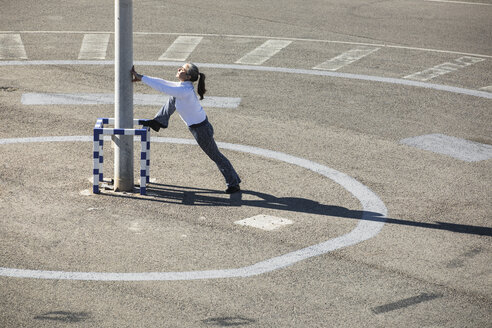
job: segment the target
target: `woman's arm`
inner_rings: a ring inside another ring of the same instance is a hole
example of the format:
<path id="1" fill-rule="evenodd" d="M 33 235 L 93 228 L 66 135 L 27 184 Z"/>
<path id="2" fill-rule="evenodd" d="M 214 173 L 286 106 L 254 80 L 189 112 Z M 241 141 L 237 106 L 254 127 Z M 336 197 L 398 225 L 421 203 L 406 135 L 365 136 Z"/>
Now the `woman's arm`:
<path id="1" fill-rule="evenodd" d="M 143 75 L 142 77 L 142 81 L 149 86 L 156 90 L 167 94 L 171 96 L 178 97 L 184 95 L 188 90 L 182 86 L 177 82 L 173 82 L 158 78 L 154 77 L 151 77 Z"/>
<path id="2" fill-rule="evenodd" d="M 133 66 L 131 72 L 133 76 L 133 82 L 141 81 L 158 91 L 165 93 L 171 96 L 178 97 L 184 95 L 187 91 L 187 89 L 180 85 L 180 83 L 168 81 L 163 79 L 152 77 L 147 76 L 140 74 L 138 74 L 135 70 Z"/>

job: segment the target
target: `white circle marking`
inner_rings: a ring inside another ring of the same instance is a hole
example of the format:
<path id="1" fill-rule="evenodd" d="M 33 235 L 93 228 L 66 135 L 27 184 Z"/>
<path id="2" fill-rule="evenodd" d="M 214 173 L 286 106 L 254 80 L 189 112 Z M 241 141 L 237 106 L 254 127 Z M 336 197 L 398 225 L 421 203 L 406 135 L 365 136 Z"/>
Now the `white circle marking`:
<path id="1" fill-rule="evenodd" d="M 249 277 L 284 268 L 303 260 L 356 244 L 376 236 L 384 225 L 387 210 L 380 198 L 367 187 L 348 175 L 325 166 L 305 159 L 279 152 L 255 147 L 229 143 L 217 142 L 220 148 L 252 154 L 285 162 L 310 170 L 328 178 L 337 183 L 344 188 L 359 200 L 363 209 L 363 214 L 356 227 L 347 234 L 310 246 L 247 266 L 238 268 L 198 271 L 172 272 L 140 272 L 128 273 L 106 272 L 78 272 L 31 270 L 0 267 L 0 276 L 5 276 L 19 278 L 26 278 L 72 280 L 111 281 L 155 281 L 188 280 Z M 47 137 L 16 138 L 0 139 L 0 145 L 5 144 L 45 142 L 87 142 L 92 141 L 92 136 L 49 136 Z M 195 141 L 191 139 L 165 138 L 151 138 L 152 142 L 196 145 Z"/>
<path id="2" fill-rule="evenodd" d="M 463 88 L 410 80 L 358 74 L 335 72 L 310 69 L 301 69 L 278 67 L 257 66 L 230 64 L 202 63 L 194 63 L 201 67 L 210 68 L 244 70 L 282 73 L 297 74 L 349 79 L 409 86 L 429 89 L 473 96 L 483 98 L 492 99 L 492 92 L 481 91 Z M 21 61 L 0 61 L 0 66 L 28 66 L 59 65 L 114 65 L 114 61 L 108 60 L 45 60 Z M 165 66 L 170 67 L 181 66 L 184 62 L 152 61 L 134 61 L 135 65 L 146 66 Z"/>

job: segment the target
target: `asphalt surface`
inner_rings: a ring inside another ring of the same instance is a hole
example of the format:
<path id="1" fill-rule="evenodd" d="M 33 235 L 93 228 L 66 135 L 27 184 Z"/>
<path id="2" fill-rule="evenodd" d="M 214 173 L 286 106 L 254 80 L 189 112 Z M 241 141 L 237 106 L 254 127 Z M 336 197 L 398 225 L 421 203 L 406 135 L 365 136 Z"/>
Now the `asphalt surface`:
<path id="1" fill-rule="evenodd" d="M 492 52 L 492 2 L 484 0 L 465 3 L 424 1 L 140 1 L 134 3 L 134 58 L 139 72 L 172 80 L 180 64 L 158 59 L 179 35 L 203 37 L 187 60 L 198 63 L 207 76 L 208 96 L 242 98 L 237 109 L 205 108 L 224 152 L 242 177 L 242 194 L 226 195 L 223 179 L 214 164 L 190 141 L 192 136 L 177 114 L 172 117 L 169 128 L 152 134 L 151 179 L 147 195 L 102 190 L 100 195 L 92 195 L 92 129 L 98 117 L 114 117 L 113 105 L 24 105 L 23 95 L 34 93 L 114 93 L 114 3 L 110 1 L 2 1 L 0 41 L 19 34 L 27 58 L 16 58 L 17 50 L 0 44 L 0 171 L 0 327 L 489 327 L 492 320 L 491 221 L 491 159 L 470 162 L 403 143 L 403 139 L 436 134 L 468 140 L 483 154 L 492 146 L 491 86 Z M 91 62 L 77 60 L 85 34 L 110 33 L 106 57 Z M 261 65 L 243 65 L 235 61 L 272 38 L 293 41 Z M 378 50 L 335 71 L 312 69 L 329 59 L 361 46 Z M 234 223 L 259 215 L 276 217 L 293 223 L 271 231 Z M 443 74 L 422 82 L 406 77 L 444 63 L 455 64 Z M 134 118 L 151 118 L 159 106 L 134 106 Z M 105 144 L 104 176 L 111 178 L 113 161 L 109 140 Z M 136 84 L 134 93 L 157 94 L 143 84 Z M 140 146 L 135 142 L 135 164 Z"/>

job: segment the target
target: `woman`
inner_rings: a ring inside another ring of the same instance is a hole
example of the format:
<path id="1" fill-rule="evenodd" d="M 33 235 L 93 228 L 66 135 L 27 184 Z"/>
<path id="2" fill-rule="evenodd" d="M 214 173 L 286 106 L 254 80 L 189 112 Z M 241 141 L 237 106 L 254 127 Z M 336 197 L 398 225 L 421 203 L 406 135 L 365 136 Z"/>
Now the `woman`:
<path id="1" fill-rule="evenodd" d="M 166 104 L 161 108 L 153 119 L 145 122 L 144 126 L 150 126 L 153 130 L 158 131 L 162 128 L 167 128 L 170 116 L 177 110 L 179 114 L 190 130 L 201 149 L 215 162 L 225 179 L 227 187 L 225 192 L 229 194 L 240 191 L 240 179 L 229 160 L 220 152 L 213 137 L 213 128 L 208 119 L 195 93 L 193 82 L 198 81 L 198 85 L 197 90 L 201 100 L 206 91 L 205 86 L 205 75 L 199 72 L 198 67 L 191 63 L 187 63 L 178 69 L 176 76 L 180 82 L 173 82 L 157 78 L 145 76 L 137 73 L 134 67 L 132 67 L 133 82 L 141 81 L 151 87 L 155 89 L 171 96 Z"/>

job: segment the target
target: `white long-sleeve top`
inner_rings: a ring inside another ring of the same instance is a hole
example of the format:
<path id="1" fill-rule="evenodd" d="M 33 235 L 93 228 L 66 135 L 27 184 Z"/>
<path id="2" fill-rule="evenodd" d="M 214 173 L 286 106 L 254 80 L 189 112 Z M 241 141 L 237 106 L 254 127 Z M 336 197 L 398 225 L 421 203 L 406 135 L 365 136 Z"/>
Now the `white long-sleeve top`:
<path id="1" fill-rule="evenodd" d="M 175 106 L 180 116 L 188 126 L 203 122 L 206 118 L 206 114 L 201 105 L 195 92 L 193 84 L 191 81 L 179 82 L 173 82 L 158 78 L 153 77 L 143 76 L 141 81 L 156 90 L 167 94 L 176 98 Z"/>

